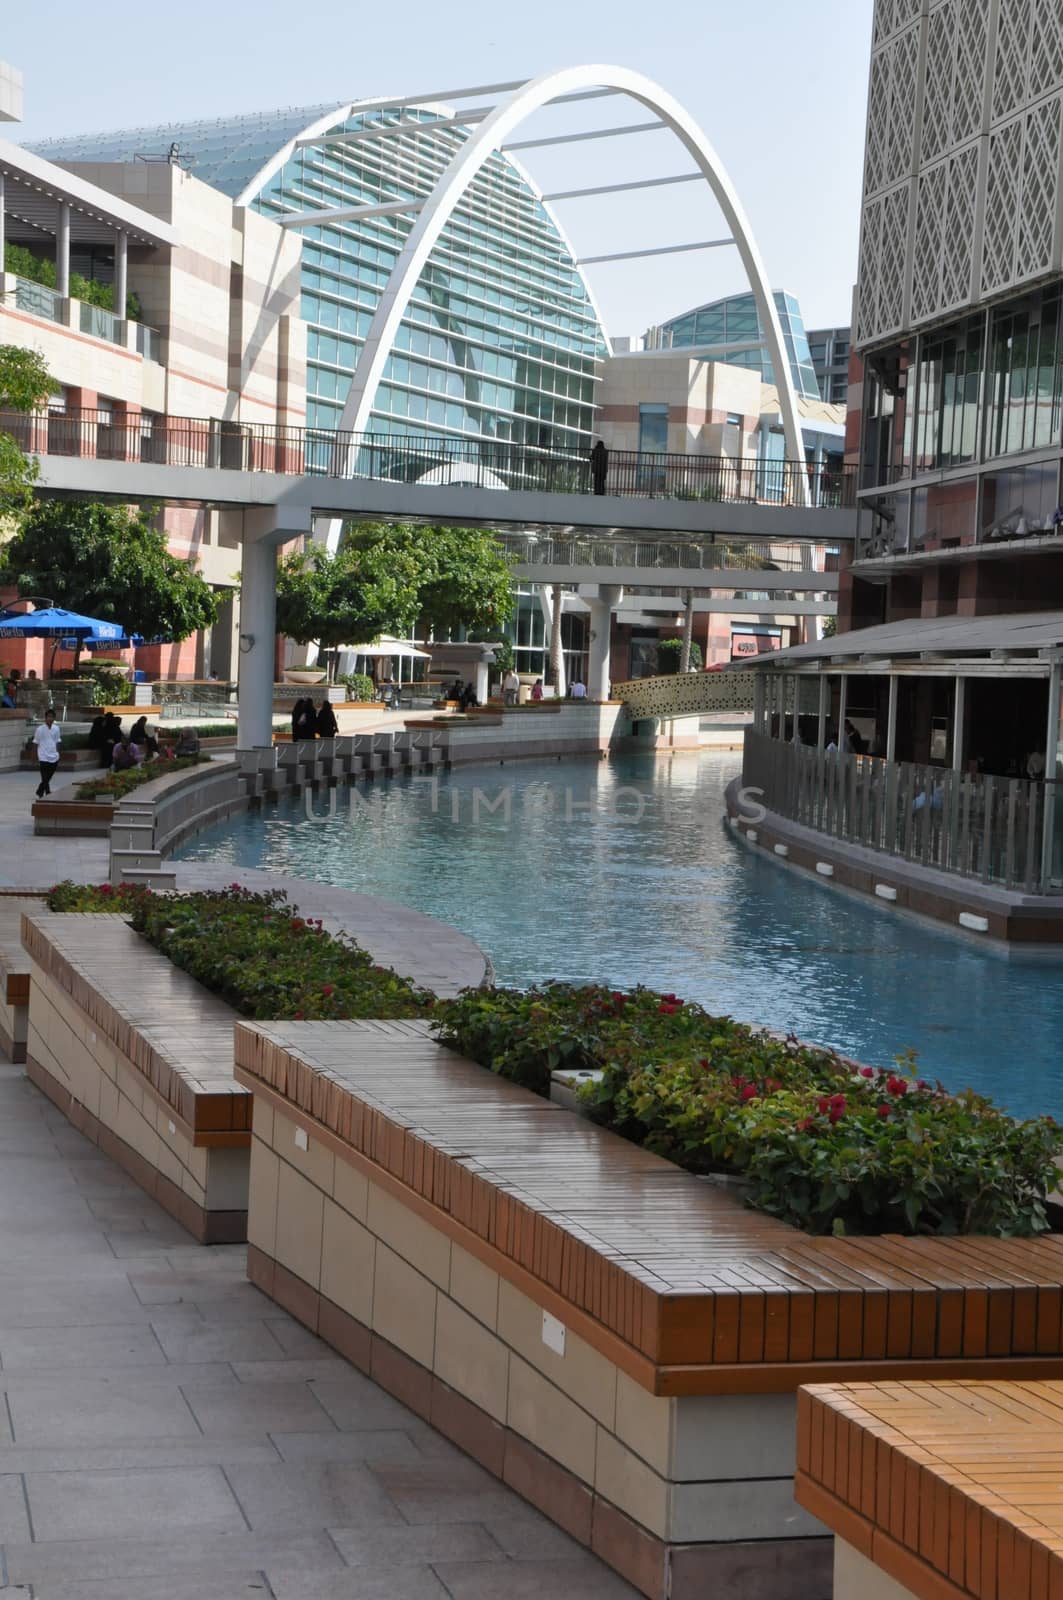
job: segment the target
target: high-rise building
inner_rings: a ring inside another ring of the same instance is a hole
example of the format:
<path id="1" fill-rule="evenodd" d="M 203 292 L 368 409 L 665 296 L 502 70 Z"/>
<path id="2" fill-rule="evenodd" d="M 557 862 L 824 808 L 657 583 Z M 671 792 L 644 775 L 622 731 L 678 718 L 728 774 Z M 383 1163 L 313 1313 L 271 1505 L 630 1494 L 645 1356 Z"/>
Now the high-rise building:
<path id="1" fill-rule="evenodd" d="M 775 383 L 774 367 L 767 351 L 753 293 L 743 293 L 720 299 L 681 314 L 648 330 L 644 338 L 646 350 L 663 350 L 695 347 L 711 359 L 756 370 L 765 383 Z M 809 347 L 800 307 L 795 297 L 784 291 L 776 291 L 773 296 L 778 312 L 797 397 L 821 399 L 821 392 Z"/>
<path id="2" fill-rule="evenodd" d="M 847 404 L 851 343 L 851 328 L 846 326 L 809 331 L 807 336 L 811 359 L 819 387 L 820 399 L 829 404 Z"/>
<path id="3" fill-rule="evenodd" d="M 496 152 L 459 203 L 413 294 L 376 397 L 372 426 L 393 435 L 499 440 L 544 447 L 586 449 L 592 434 L 596 362 L 607 348 L 595 308 L 560 226 L 514 160 Z M 52 161 L 66 164 L 173 159 L 202 181 L 274 221 L 321 204 L 342 208 L 369 207 L 427 195 L 464 137 L 463 129 L 434 127 L 431 136 L 417 137 L 415 121 L 439 117 L 436 110 L 406 108 L 351 114 L 348 107 L 315 107 L 50 140 L 34 147 Z M 371 317 L 415 217 L 391 214 L 359 220 L 324 215 L 321 224 L 302 227 L 302 313 L 307 326 L 307 423 L 326 428 L 337 426 Z M 384 132 L 402 118 L 403 133 Z"/>
<path id="4" fill-rule="evenodd" d="M 860 763 L 844 780 L 868 801 L 810 812 L 771 788 L 787 763 L 806 764 L 813 753 L 785 755 L 770 779 L 765 805 L 832 836 L 819 855 L 836 880 L 898 898 L 896 855 L 920 861 L 922 878 L 903 889 L 910 905 L 977 931 L 1018 939 L 1063 939 L 1063 171 L 1063 19 L 1058 0 L 876 0 L 870 73 L 860 259 L 854 337 L 862 371 L 860 520 L 853 564 L 842 576 L 837 635 L 778 655 L 747 755 L 744 781 L 756 785 L 768 745 L 787 735 L 821 747 L 821 774 L 833 782 L 829 740 Z M 1026 909 L 991 897 L 977 913 L 962 904 L 966 879 L 1034 895 Z M 837 839 L 861 847 L 862 876 Z M 883 853 L 868 875 L 867 848 Z"/>

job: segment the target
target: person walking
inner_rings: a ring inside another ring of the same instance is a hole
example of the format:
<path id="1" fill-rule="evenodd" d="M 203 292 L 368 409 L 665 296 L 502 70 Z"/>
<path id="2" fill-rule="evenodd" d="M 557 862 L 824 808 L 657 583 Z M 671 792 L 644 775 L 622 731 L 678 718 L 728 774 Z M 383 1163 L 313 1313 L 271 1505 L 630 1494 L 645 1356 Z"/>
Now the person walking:
<path id="1" fill-rule="evenodd" d="M 503 679 L 504 702 L 505 706 L 515 706 L 519 703 L 520 679 L 512 666 Z"/>
<path id="2" fill-rule="evenodd" d="M 55 721 L 54 709 L 49 708 L 45 714 L 45 720 L 36 730 L 34 738 L 39 768 L 40 780 L 35 796 L 39 799 L 50 796 L 50 784 L 60 760 L 61 732 Z"/>
<path id="3" fill-rule="evenodd" d="M 606 482 L 608 470 L 609 453 L 603 441 L 598 439 L 592 448 L 589 455 L 593 492 L 594 496 L 603 496 L 606 491 Z"/>
<path id="4" fill-rule="evenodd" d="M 334 738 L 338 733 L 338 726 L 334 711 L 327 698 L 323 698 L 316 714 L 316 733 L 319 738 Z"/>

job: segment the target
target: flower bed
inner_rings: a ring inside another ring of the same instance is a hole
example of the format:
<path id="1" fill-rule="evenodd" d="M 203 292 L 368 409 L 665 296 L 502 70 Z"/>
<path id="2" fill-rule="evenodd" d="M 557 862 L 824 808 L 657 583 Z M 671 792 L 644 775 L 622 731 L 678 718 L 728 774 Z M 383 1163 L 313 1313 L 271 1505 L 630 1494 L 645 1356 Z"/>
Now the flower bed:
<path id="1" fill-rule="evenodd" d="M 144 784 L 205 762 L 211 758 L 204 755 L 194 755 L 161 762 L 155 761 L 146 762 L 139 766 L 118 772 L 110 772 L 78 784 L 76 788 L 76 799 L 80 801 L 93 800 L 102 797 L 117 800 Z"/>
<path id="2" fill-rule="evenodd" d="M 602 1077 L 582 1091 L 587 1110 L 599 1122 L 696 1173 L 732 1172 L 749 1180 L 748 1203 L 809 1232 L 1031 1234 L 1047 1229 L 1045 1199 L 1058 1184 L 1063 1132 L 1049 1117 L 1018 1123 L 972 1090 L 956 1095 L 915 1077 L 912 1058 L 900 1058 L 896 1071 L 860 1068 L 836 1055 L 716 1017 L 672 995 L 552 984 L 528 991 L 474 990 L 436 1007 L 435 1020 L 441 1039 L 483 1065 L 544 1094 L 555 1069 L 599 1069 Z"/>
<path id="3" fill-rule="evenodd" d="M 76 912 L 118 912 L 128 916 L 134 928 L 179 967 L 246 1016 L 257 1020 L 384 1019 L 388 1020 L 429 1016 L 435 997 L 380 964 L 350 938 L 325 932 L 320 921 L 303 919 L 281 891 L 255 893 L 234 884 L 226 891 L 159 895 L 135 885 L 84 886 L 67 881 L 52 888 L 47 901 L 50 910 Z"/>

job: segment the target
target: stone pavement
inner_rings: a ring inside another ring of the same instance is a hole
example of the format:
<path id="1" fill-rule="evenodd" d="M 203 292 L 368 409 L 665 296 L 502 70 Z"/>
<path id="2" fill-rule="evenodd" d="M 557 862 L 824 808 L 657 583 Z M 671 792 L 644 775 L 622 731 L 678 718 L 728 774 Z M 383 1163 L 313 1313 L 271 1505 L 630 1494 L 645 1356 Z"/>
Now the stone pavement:
<path id="1" fill-rule="evenodd" d="M 634 1600 L 636 1592 L 378 1387 L 354 1370 L 245 1281 L 243 1247 L 199 1247 L 102 1154 L 80 1137 L 14 1067 L 0 1065 L 0 1592 L 35 1600 L 235 1600 Z"/>

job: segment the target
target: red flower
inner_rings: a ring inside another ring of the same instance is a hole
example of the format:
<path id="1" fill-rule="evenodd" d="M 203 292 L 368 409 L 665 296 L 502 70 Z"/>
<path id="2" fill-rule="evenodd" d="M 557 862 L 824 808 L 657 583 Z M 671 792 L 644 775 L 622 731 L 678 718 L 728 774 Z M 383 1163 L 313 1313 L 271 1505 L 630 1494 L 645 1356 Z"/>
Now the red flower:
<path id="1" fill-rule="evenodd" d="M 292 918 L 290 924 L 291 931 L 299 931 L 305 926 L 303 919 L 299 918 Z"/>
<path id="2" fill-rule="evenodd" d="M 305 1015 L 304 1011 L 300 1010 L 293 1014 L 293 1020 L 305 1020 Z"/>
<path id="3" fill-rule="evenodd" d="M 840 1093 L 832 1097 L 830 1104 L 829 1120 L 832 1124 L 836 1124 L 845 1114 L 847 1109 L 847 1104 L 845 1096 Z"/>
<path id="4" fill-rule="evenodd" d="M 777 1080 L 773 1078 L 768 1078 L 765 1082 L 764 1088 L 765 1092 L 769 1094 L 779 1092 L 782 1087 L 781 1083 Z"/>
<path id="5" fill-rule="evenodd" d="M 886 1087 L 888 1092 L 892 1095 L 897 1096 L 901 1096 L 907 1093 L 908 1089 L 908 1084 L 907 1080 L 894 1074 L 888 1078 Z"/>
<path id="6" fill-rule="evenodd" d="M 885 1119 L 891 1116 L 892 1112 L 892 1108 L 889 1104 L 883 1103 L 878 1107 L 878 1116 Z"/>
<path id="7" fill-rule="evenodd" d="M 866 1066 L 860 1069 L 860 1075 L 866 1079 L 871 1079 L 875 1077 L 876 1073 L 875 1069 L 869 1066 Z"/>
<path id="8" fill-rule="evenodd" d="M 818 1101 L 818 1109 L 820 1113 L 825 1113 L 830 1109 L 831 1103 L 830 1097 L 826 1096 L 821 1096 Z"/>
<path id="9" fill-rule="evenodd" d="M 917 1082 L 915 1086 L 917 1090 L 924 1091 L 929 1091 L 932 1087 L 928 1081 L 920 1079 Z"/>
<path id="10" fill-rule="evenodd" d="M 662 1001 L 678 1008 L 683 1006 L 684 1001 L 678 997 L 673 993 L 669 993 L 661 996 Z"/>
<path id="11" fill-rule="evenodd" d="M 662 1001 L 659 1005 L 658 1009 L 659 1013 L 666 1015 L 673 1015 L 681 1008 L 682 1002 L 676 1002 Z"/>
<path id="12" fill-rule="evenodd" d="M 742 1101 L 747 1102 L 758 1098 L 758 1091 L 755 1085 L 751 1084 L 746 1084 L 742 1089 L 740 1093 L 740 1097 Z"/>
<path id="13" fill-rule="evenodd" d="M 813 1125 L 813 1117 L 805 1117 L 796 1124 L 796 1131 L 803 1133 L 808 1131 Z"/>
<path id="14" fill-rule="evenodd" d="M 334 985 L 330 984 L 326 984 L 322 986 L 322 994 L 325 996 L 331 996 L 334 992 Z"/>

